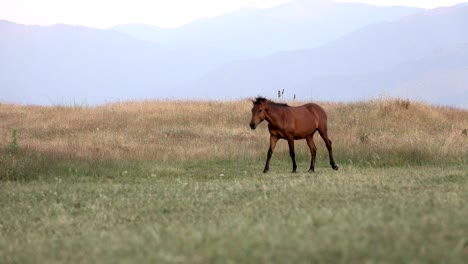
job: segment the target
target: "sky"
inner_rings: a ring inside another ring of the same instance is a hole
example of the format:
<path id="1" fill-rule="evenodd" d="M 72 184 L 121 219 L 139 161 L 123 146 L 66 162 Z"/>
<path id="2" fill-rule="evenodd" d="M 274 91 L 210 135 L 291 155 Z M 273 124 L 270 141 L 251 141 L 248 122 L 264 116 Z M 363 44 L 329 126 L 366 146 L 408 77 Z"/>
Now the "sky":
<path id="1" fill-rule="evenodd" d="M 197 19 L 222 15 L 243 8 L 269 8 L 293 0 L 0 0 L 0 20 L 7 20 L 18 23 L 30 25 L 51 25 L 59 23 L 101 28 L 107 28 L 115 25 L 133 23 L 141 23 L 163 27 L 177 27 L 191 22 Z M 451 6 L 468 0 L 340 0 L 340 2 L 360 2 L 377 5 L 400 5 L 427 8 L 433 8 L 441 6 Z M 325 1 L 323 0 L 299 0 L 303 1 Z"/>

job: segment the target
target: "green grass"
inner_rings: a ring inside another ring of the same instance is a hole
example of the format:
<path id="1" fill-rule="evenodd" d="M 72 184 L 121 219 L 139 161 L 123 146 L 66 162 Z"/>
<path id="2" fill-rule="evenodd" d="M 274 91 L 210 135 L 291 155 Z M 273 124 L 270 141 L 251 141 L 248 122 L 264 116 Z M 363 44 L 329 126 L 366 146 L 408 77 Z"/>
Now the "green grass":
<path id="1" fill-rule="evenodd" d="M 132 102 L 96 107 L 44 107 L 0 105 L 0 224 L 0 263 L 466 263 L 468 255 L 468 138 L 464 132 L 468 126 L 468 112 L 460 109 L 443 108 L 398 100 L 385 100 L 344 104 L 324 104 L 330 119 L 329 127 L 339 171 L 333 171 L 328 164 L 328 154 L 322 140 L 317 136 L 315 140 L 318 147 L 316 173 L 308 175 L 310 156 L 306 141 L 296 141 L 296 154 L 299 174 L 290 174 L 292 167 L 286 141 L 280 141 L 273 155 L 269 174 L 262 173 L 268 146 L 268 132 L 265 123 L 253 132 L 248 126 L 251 101 L 229 102 L 176 102 L 166 101 Z"/>
<path id="2" fill-rule="evenodd" d="M 80 166 L 65 163 L 57 164 L 35 180 L 2 182 L 0 186 L 0 258 L 3 263 L 268 263 L 465 263 L 468 255 L 468 166 L 419 166 L 382 168 L 346 165 L 336 172 L 325 166 L 319 166 L 317 174 L 290 174 L 290 161 L 279 156 L 272 164 L 271 173 L 261 174 L 263 162 L 244 160 L 208 160 L 201 162 L 168 163 L 146 162 L 97 166 L 86 164 Z M 307 165 L 304 160 L 300 165 L 306 170 Z"/>

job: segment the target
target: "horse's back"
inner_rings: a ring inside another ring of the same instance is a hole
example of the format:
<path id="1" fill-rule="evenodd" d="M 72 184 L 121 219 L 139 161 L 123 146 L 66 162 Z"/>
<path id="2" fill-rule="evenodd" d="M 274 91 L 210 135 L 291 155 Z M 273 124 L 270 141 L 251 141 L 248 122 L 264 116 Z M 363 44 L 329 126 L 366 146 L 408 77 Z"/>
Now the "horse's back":
<path id="1" fill-rule="evenodd" d="M 294 131 L 294 135 L 295 139 L 305 138 L 307 136 L 313 133 L 318 128 L 326 127 L 326 114 L 323 108 L 317 104 L 311 103 L 307 104 L 290 108 L 291 112 L 290 121 L 291 126 L 289 127 Z"/>
<path id="2" fill-rule="evenodd" d="M 319 105 L 314 103 L 309 103 L 296 107 L 295 106 L 298 117 L 302 119 L 317 119 L 318 122 L 326 121 L 327 117 L 325 110 Z"/>

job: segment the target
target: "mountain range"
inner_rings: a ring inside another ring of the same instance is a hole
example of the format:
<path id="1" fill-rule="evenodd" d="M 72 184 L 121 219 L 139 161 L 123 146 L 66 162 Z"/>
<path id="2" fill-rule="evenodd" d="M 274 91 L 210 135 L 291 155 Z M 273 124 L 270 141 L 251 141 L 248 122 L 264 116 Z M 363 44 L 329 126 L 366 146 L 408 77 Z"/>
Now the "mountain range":
<path id="1" fill-rule="evenodd" d="M 466 4 L 429 10 L 403 7 L 378 7 L 361 4 L 332 2 L 327 0 L 313 1 L 296 0 L 273 8 L 241 10 L 224 16 L 200 20 L 179 28 L 165 29 L 140 24 L 122 25 L 103 30 L 70 25 L 28 26 L 0 20 L 0 102 L 9 102 L 35 104 L 97 104 L 119 100 L 166 98 L 234 99 L 262 95 L 274 98 L 279 90 L 285 89 L 286 98 L 296 97 L 300 100 L 317 100 L 344 101 L 365 99 L 387 94 L 439 104 L 468 108 L 468 8 Z"/>
<path id="2" fill-rule="evenodd" d="M 245 9 L 222 16 L 199 20 L 179 28 L 167 29 L 138 24 L 131 24 L 115 26 L 114 29 L 140 39 L 149 41 L 169 47 L 201 46 L 233 51 L 252 56 L 265 56 L 279 51 L 292 50 L 317 47 L 367 25 L 383 21 L 393 21 L 422 10 L 417 8 L 403 7 L 382 7 L 356 3 L 343 3 L 326 0 L 297 0 L 267 9 Z"/>
<path id="3" fill-rule="evenodd" d="M 219 97 L 221 93 L 218 87 L 222 87 L 226 90 L 237 90 L 238 96 L 247 96 L 253 92 L 264 93 L 265 88 L 271 88 L 270 94 L 274 94 L 276 90 L 289 89 L 289 95 L 295 94 L 303 98 L 326 100 L 356 100 L 370 97 L 385 93 L 438 103 L 447 103 L 447 97 L 460 98 L 456 100 L 468 103 L 468 98 L 465 97 L 468 83 L 458 81 L 456 86 L 451 80 L 456 72 L 458 80 L 462 80 L 464 71 L 468 69 L 468 6 L 460 6 L 423 11 L 394 22 L 382 22 L 362 28 L 318 48 L 281 52 L 269 56 L 223 66 L 201 78 L 194 86 L 206 88 L 206 96 Z M 440 83 L 445 79 L 447 83 L 452 83 L 451 87 L 433 87 L 432 76 Z M 409 83 L 419 83 L 423 87 L 415 88 Z M 437 95 L 442 93 L 446 99 L 439 101 Z M 427 89 L 427 93 L 421 93 L 421 89 Z"/>

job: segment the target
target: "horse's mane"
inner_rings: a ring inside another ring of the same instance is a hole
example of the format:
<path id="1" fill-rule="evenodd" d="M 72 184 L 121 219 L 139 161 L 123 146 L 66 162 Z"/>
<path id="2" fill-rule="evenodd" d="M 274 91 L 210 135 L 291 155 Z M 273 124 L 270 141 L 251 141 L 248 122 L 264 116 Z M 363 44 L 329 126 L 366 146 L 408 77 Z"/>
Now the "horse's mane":
<path id="1" fill-rule="evenodd" d="M 258 97 L 256 97 L 255 100 L 254 104 L 258 105 L 263 103 L 267 101 L 268 101 L 270 105 L 277 106 L 289 107 L 289 105 L 284 103 L 278 103 L 260 96 Z"/>

